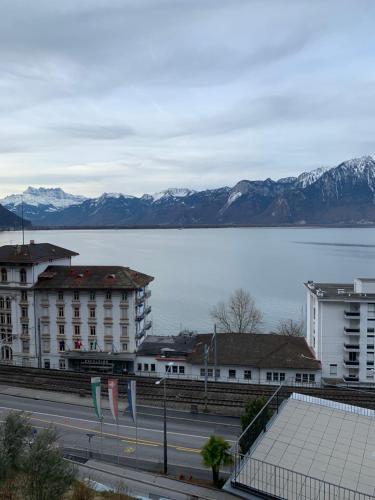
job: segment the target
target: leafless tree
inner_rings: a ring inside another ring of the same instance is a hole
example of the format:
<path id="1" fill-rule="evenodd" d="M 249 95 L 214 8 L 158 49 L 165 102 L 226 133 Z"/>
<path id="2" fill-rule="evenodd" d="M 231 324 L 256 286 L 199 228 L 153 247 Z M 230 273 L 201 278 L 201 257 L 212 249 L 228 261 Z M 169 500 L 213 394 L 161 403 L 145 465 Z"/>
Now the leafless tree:
<path id="1" fill-rule="evenodd" d="M 256 306 L 255 302 L 250 293 L 242 289 L 238 289 L 234 291 L 227 303 L 221 302 L 212 308 L 211 315 L 217 326 L 219 331 L 230 333 L 258 333 L 263 316 L 261 311 Z"/>
<path id="2" fill-rule="evenodd" d="M 281 335 L 298 337 L 304 335 L 304 324 L 303 320 L 302 320 L 286 319 L 288 320 L 283 320 L 279 322 L 278 327 L 277 325 L 276 333 Z"/>

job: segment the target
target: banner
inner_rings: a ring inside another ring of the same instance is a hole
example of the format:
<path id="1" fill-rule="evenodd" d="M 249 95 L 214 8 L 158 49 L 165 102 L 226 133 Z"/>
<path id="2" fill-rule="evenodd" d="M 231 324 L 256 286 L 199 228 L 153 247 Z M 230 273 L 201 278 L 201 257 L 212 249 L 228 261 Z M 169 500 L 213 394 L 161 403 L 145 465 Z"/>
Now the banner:
<path id="1" fill-rule="evenodd" d="M 118 380 L 116 379 L 108 379 L 108 389 L 109 401 L 111 412 L 113 417 L 116 422 L 118 421 Z"/>
<path id="2" fill-rule="evenodd" d="M 102 418 L 101 411 L 101 378 L 99 377 L 92 377 L 91 380 L 91 386 L 93 402 L 95 412 L 99 420 L 100 419 Z"/>
<path id="3" fill-rule="evenodd" d="M 135 425 L 136 425 L 136 382 L 137 381 L 133 380 L 132 381 L 128 381 L 128 388 L 127 392 L 128 398 L 128 408 L 131 416 Z"/>

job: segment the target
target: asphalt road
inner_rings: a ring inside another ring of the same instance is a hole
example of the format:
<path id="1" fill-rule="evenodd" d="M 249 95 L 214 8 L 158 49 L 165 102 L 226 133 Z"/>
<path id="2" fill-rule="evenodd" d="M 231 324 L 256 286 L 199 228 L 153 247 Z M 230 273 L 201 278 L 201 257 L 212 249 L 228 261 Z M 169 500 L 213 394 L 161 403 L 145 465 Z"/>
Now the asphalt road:
<path id="1" fill-rule="evenodd" d="M 137 430 L 129 415 L 121 415 L 118 427 L 114 422 L 109 410 L 104 411 L 104 420 L 101 428 L 92 408 L 71 404 L 53 402 L 0 394 L 0 420 L 9 410 L 28 411 L 33 426 L 37 429 L 55 425 L 59 432 L 59 440 L 64 449 L 79 450 L 84 457 L 90 454 L 99 460 L 101 454 L 121 463 L 126 459 L 126 463 L 136 465 L 137 460 L 140 469 L 148 464 L 157 470 L 163 462 L 163 413 L 161 408 L 138 406 Z M 171 410 L 168 413 L 168 461 L 178 475 L 179 468 L 185 475 L 190 469 L 193 476 L 199 470 L 204 469 L 201 462 L 200 449 L 211 434 L 221 435 L 233 445 L 240 431 L 238 418 L 212 416 L 204 414 L 193 415 L 187 412 Z M 90 445 L 88 434 L 92 435 Z"/>

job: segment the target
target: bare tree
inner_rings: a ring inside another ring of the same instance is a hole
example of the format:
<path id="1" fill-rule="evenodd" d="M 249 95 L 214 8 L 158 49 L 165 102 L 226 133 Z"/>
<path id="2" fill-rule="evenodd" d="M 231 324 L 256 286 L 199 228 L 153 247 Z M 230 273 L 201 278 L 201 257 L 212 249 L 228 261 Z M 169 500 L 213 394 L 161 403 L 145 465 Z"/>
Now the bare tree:
<path id="1" fill-rule="evenodd" d="M 221 302 L 212 308 L 211 315 L 216 323 L 219 330 L 228 333 L 257 333 L 263 317 L 262 313 L 256 306 L 255 302 L 250 293 L 242 289 L 237 289 L 230 297 L 227 303 Z"/>
<path id="2" fill-rule="evenodd" d="M 299 337 L 304 335 L 304 324 L 303 320 L 295 321 L 297 320 L 290 319 L 286 319 L 288 320 L 284 320 L 280 321 L 277 327 L 276 332 L 278 334 L 288 336 Z"/>

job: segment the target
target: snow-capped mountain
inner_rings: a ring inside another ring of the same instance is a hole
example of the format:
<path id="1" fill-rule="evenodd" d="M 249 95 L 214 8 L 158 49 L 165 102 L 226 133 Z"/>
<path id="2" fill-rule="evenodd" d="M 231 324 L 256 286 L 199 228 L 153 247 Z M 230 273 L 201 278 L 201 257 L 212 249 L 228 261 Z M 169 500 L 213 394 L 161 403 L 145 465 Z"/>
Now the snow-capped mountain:
<path id="1" fill-rule="evenodd" d="M 60 189 L 28 188 L 23 195 L 24 203 L 24 216 L 32 221 L 34 225 L 47 226 L 182 226 L 226 225 L 339 224 L 375 224 L 375 160 L 368 155 L 360 158 L 349 160 L 331 168 L 321 167 L 311 172 L 305 172 L 298 176 L 283 178 L 276 181 L 269 179 L 252 181 L 242 180 L 234 186 L 201 191 L 195 191 L 185 188 L 171 188 L 152 195 L 146 194 L 140 197 L 126 195 L 119 193 L 106 193 L 96 198 L 87 199 L 65 193 Z M 3 200 L 4 206 L 13 212 L 20 214 L 20 195 L 12 195 Z"/>
<path id="2" fill-rule="evenodd" d="M 167 189 L 162 191 L 154 194 L 152 195 L 145 195 L 143 196 L 148 197 L 150 196 L 154 202 L 161 200 L 159 199 L 174 198 L 182 198 L 190 195 L 194 193 L 195 193 L 195 191 L 185 188 L 169 188 Z"/>
<path id="3" fill-rule="evenodd" d="M 0 203 L 4 206 L 11 209 L 20 205 L 23 201 L 24 205 L 28 205 L 37 207 L 41 205 L 48 206 L 55 209 L 61 209 L 73 205 L 82 203 L 86 198 L 83 196 L 75 195 L 64 192 L 61 188 L 42 188 L 44 187 L 35 188 L 30 186 L 21 194 L 16 194 L 5 197 Z"/>

